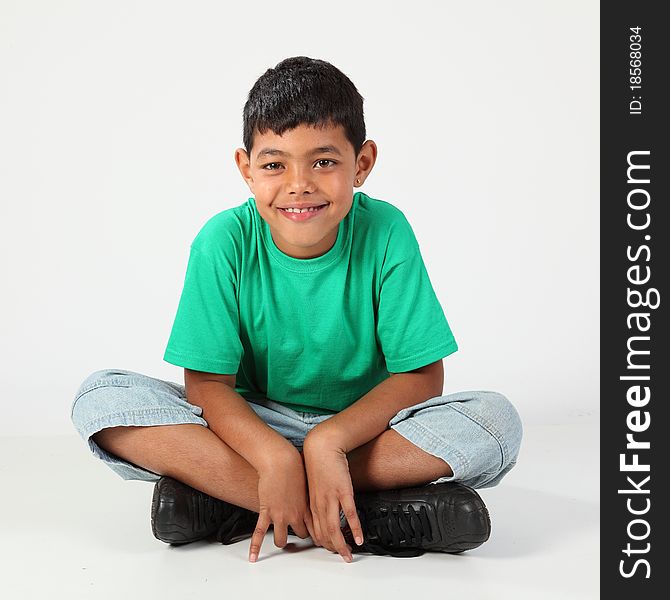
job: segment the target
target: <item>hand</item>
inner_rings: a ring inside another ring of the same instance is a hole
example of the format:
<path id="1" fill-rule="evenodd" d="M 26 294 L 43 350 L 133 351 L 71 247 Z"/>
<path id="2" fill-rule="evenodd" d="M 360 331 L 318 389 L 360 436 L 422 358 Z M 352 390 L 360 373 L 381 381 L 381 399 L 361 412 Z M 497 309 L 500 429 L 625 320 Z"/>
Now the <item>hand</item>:
<path id="1" fill-rule="evenodd" d="M 312 437 L 304 443 L 303 452 L 308 482 L 311 514 L 314 533 L 311 537 L 316 543 L 340 554 L 347 563 L 352 561 L 351 548 L 345 541 L 340 528 L 340 506 L 341 506 L 356 541 L 360 545 L 363 541 L 363 531 L 355 508 L 353 485 L 350 477 L 346 452 L 334 442 L 316 437 Z"/>
<path id="2" fill-rule="evenodd" d="M 271 523 L 274 525 L 274 545 L 282 549 L 286 544 L 289 524 L 299 538 L 314 537 L 311 514 L 308 502 L 306 477 L 302 458 L 296 449 L 286 457 L 279 458 L 265 469 L 259 471 L 258 493 L 260 504 L 259 518 L 251 540 L 249 556 L 250 562 L 256 562 L 264 537 Z"/>

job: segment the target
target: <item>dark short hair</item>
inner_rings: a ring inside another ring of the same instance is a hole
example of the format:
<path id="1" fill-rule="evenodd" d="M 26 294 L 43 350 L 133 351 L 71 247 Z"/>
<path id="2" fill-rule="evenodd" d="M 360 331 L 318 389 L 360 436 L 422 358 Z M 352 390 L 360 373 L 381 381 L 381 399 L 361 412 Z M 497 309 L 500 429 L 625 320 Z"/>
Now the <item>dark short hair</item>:
<path id="1" fill-rule="evenodd" d="M 341 125 L 357 156 L 365 140 L 366 135 L 363 111 L 363 98 L 349 78 L 329 62 L 304 56 L 297 56 L 282 60 L 274 68 L 270 68 L 258 78 L 249 93 L 243 112 L 243 141 L 246 151 L 250 155 L 254 135 L 257 131 L 262 134 L 269 130 L 279 135 L 302 124 L 317 125 L 337 124 Z"/>

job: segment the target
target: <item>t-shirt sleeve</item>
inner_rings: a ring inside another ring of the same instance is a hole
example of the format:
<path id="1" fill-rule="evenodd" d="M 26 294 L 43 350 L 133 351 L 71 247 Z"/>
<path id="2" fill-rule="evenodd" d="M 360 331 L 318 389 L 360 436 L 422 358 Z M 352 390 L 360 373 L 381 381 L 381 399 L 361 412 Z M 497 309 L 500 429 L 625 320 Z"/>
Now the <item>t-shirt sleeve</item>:
<path id="1" fill-rule="evenodd" d="M 240 339 L 239 311 L 237 301 L 234 272 L 226 263 L 210 256 L 207 252 L 192 245 L 190 252 L 183 288 L 171 332 L 163 358 L 166 362 L 190 369 L 220 374 L 237 374 L 243 351 Z"/>
<path id="2" fill-rule="evenodd" d="M 410 225 L 403 215 L 391 231 L 381 272 L 377 322 L 377 337 L 386 361 L 388 371 L 393 373 L 410 371 L 432 363 L 456 351 L 458 346 L 431 283 L 415 237 Z"/>

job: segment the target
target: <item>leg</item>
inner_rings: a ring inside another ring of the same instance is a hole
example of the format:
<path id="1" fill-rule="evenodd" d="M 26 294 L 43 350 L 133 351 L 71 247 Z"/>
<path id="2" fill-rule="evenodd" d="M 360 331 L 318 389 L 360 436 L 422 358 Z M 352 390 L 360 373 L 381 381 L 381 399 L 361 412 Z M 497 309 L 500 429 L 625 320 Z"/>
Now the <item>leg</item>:
<path id="1" fill-rule="evenodd" d="M 209 429 L 200 408 L 187 402 L 183 385 L 154 378 L 127 370 L 108 369 L 95 372 L 85 379 L 78 391 L 72 406 L 72 420 L 77 430 L 94 454 L 124 479 L 134 479 L 157 482 L 164 473 L 210 495 L 257 512 L 258 507 L 256 470 Z"/>
<path id="2" fill-rule="evenodd" d="M 349 454 L 352 483 L 356 490 L 367 491 L 421 485 L 449 480 L 459 482 L 474 488 L 495 486 L 516 463 L 522 436 L 522 424 L 516 409 L 502 394 L 489 391 L 468 391 L 433 398 L 399 412 L 389 423 L 391 428 Z"/>
<path id="3" fill-rule="evenodd" d="M 103 429 L 93 436 L 94 441 L 104 449 L 121 458 L 160 475 L 167 475 L 209 495 L 255 512 L 259 512 L 258 487 L 258 474 L 253 466 L 206 427 L 195 424 L 179 424 L 158 426 L 122 426 Z"/>
<path id="4" fill-rule="evenodd" d="M 372 440 L 349 453 L 348 458 L 353 487 L 356 492 L 392 489 L 425 485 L 443 476 L 452 476 L 451 466 L 443 460 L 420 449 L 391 428 Z"/>

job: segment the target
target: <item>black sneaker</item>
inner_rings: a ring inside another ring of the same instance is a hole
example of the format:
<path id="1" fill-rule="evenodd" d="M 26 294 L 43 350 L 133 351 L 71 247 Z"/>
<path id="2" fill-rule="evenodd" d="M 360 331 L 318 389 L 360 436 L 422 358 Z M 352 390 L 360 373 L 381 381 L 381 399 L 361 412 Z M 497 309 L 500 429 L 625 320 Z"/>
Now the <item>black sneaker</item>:
<path id="1" fill-rule="evenodd" d="M 229 544 L 251 536 L 258 519 L 258 513 L 212 497 L 170 477 L 164 476 L 155 484 L 151 507 L 151 525 L 154 536 L 161 541 L 175 545 L 188 543 L 215 535 L 215 539 L 224 544 Z"/>
<path id="2" fill-rule="evenodd" d="M 363 546 L 356 545 L 346 519 L 342 519 L 343 534 L 353 553 L 368 553 L 401 557 L 419 556 L 428 551 L 458 553 L 475 548 L 487 541 L 490 535 L 490 520 L 487 508 L 475 490 L 459 483 L 445 482 L 418 487 L 355 493 L 355 501 L 364 536 Z"/>

